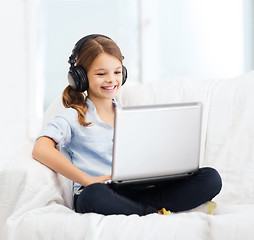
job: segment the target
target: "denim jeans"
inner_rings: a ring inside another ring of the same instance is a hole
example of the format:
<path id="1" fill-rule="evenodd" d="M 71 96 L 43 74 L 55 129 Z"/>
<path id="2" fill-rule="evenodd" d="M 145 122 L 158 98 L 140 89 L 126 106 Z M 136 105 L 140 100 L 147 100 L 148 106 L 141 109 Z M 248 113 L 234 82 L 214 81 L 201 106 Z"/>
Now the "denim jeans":
<path id="1" fill-rule="evenodd" d="M 158 212 L 159 209 L 164 208 L 173 212 L 185 211 L 196 207 L 212 199 L 220 192 L 222 185 L 221 177 L 215 169 L 211 168 L 200 168 L 198 172 L 195 174 L 185 178 L 166 181 L 152 186 L 141 187 L 119 188 L 114 187 L 114 185 L 110 185 L 99 183 L 93 184 L 86 187 L 83 190 L 79 195 L 74 195 L 74 203 L 75 211 L 79 213 L 88 213 L 92 212 L 106 215 L 117 214 L 121 214 L 128 215 L 133 214 L 144 215 Z"/>

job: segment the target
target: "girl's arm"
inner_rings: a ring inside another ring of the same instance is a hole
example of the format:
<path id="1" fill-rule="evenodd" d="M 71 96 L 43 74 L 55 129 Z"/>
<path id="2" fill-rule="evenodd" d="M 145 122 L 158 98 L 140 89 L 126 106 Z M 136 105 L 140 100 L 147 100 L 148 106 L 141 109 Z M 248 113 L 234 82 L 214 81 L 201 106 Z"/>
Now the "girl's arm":
<path id="1" fill-rule="evenodd" d="M 56 172 L 61 174 L 71 180 L 80 184 L 85 187 L 91 184 L 96 183 L 101 183 L 107 180 L 111 179 L 111 176 L 109 175 L 97 177 L 90 177 L 90 176 L 86 174 L 75 166 L 63 155 L 56 149 L 56 143 L 51 138 L 45 137 L 41 137 L 36 141 L 32 154 L 33 158 Z"/>

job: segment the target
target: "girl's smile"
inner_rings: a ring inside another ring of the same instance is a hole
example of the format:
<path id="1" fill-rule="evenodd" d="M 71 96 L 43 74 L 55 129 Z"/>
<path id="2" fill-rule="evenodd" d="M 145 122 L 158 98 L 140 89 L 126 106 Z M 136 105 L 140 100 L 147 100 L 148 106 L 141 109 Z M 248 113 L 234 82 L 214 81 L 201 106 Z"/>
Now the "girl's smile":
<path id="1" fill-rule="evenodd" d="M 103 89 L 107 91 L 114 90 L 117 88 L 117 85 L 113 85 L 115 86 L 102 86 Z"/>

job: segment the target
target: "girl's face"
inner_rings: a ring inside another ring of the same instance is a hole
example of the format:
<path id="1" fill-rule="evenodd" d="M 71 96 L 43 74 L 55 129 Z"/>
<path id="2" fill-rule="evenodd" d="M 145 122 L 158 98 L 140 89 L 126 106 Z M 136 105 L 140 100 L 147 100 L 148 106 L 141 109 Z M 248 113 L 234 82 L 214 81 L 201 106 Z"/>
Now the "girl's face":
<path id="1" fill-rule="evenodd" d="M 120 61 L 115 57 L 109 54 L 105 53 L 100 53 L 95 59 L 89 69 L 87 73 L 88 81 L 89 81 L 88 96 L 90 100 L 112 100 L 115 96 L 119 89 L 122 83 L 122 65 Z"/>

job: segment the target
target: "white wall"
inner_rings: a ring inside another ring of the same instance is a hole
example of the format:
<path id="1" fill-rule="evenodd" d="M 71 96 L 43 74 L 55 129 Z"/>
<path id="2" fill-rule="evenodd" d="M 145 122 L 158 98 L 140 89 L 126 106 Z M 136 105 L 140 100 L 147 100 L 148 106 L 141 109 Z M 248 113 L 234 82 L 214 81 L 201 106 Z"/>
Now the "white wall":
<path id="1" fill-rule="evenodd" d="M 246 34 L 244 27 L 247 23 L 252 27 L 253 23 L 246 19 L 246 13 L 250 13 L 245 0 L 222 0 L 183 0 L 179 1 L 171 0 L 141 0 L 142 6 L 141 10 L 142 28 L 142 82 L 156 81 L 158 79 L 167 79 L 174 76 L 185 75 L 201 78 L 222 78 L 233 77 L 241 74 L 246 70 L 245 65 L 244 38 Z M 245 7 L 245 16 L 243 14 Z"/>
<path id="2" fill-rule="evenodd" d="M 9 156 L 13 155 L 22 147 L 27 135 L 27 131 L 28 101 L 27 97 L 28 93 L 27 68 L 26 60 L 27 56 L 26 50 L 25 21 L 24 1 L 18 0 L 10 0 L 6 1 L 0 1 L 0 50 L 1 56 L 0 61 L 1 83 L 0 102 L 1 106 L 0 125 L 0 162 L 4 161 Z"/>

